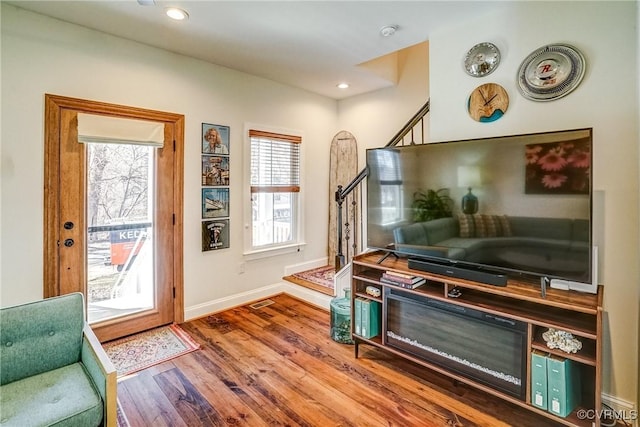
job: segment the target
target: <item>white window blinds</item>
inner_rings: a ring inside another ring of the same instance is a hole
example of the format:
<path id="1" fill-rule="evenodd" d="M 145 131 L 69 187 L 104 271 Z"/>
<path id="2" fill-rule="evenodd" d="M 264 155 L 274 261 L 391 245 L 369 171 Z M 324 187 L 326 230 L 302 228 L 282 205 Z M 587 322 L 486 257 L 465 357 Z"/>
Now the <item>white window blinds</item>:
<path id="1" fill-rule="evenodd" d="M 254 130 L 249 130 L 251 149 L 251 193 L 287 193 L 300 191 L 300 151 L 301 137 Z"/>
<path id="2" fill-rule="evenodd" d="M 375 155 L 372 160 L 378 164 L 379 178 L 381 185 L 402 185 L 402 169 L 398 158 L 400 154 L 394 150 L 377 150 L 373 152 Z"/>

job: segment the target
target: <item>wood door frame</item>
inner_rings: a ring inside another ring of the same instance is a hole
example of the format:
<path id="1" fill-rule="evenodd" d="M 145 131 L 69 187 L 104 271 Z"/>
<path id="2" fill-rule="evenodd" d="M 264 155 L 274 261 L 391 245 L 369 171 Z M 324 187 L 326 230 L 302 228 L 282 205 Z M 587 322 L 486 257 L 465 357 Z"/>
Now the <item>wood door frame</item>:
<path id="1" fill-rule="evenodd" d="M 45 298 L 59 295 L 61 286 L 58 273 L 59 257 L 59 200 L 58 195 L 61 191 L 59 178 L 60 166 L 60 119 L 62 110 L 67 109 L 82 113 L 162 122 L 174 125 L 174 172 L 173 176 L 174 194 L 174 207 L 173 274 L 172 280 L 174 289 L 173 310 L 174 323 L 184 322 L 184 310 L 183 219 L 184 134 L 184 115 L 172 113 L 55 95 L 45 94 L 44 200 L 43 267 L 43 294 Z"/>

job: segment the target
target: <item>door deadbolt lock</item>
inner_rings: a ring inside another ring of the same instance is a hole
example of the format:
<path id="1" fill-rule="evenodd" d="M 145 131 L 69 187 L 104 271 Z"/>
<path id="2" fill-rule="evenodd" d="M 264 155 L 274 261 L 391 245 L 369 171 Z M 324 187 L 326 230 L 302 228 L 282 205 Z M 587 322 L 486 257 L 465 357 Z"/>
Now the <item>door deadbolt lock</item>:
<path id="1" fill-rule="evenodd" d="M 70 221 L 66 221 L 63 226 L 65 230 L 70 230 L 74 228 L 74 223 Z"/>
<path id="2" fill-rule="evenodd" d="M 74 240 L 70 238 L 64 240 L 64 244 L 66 247 L 70 247 L 74 245 Z"/>

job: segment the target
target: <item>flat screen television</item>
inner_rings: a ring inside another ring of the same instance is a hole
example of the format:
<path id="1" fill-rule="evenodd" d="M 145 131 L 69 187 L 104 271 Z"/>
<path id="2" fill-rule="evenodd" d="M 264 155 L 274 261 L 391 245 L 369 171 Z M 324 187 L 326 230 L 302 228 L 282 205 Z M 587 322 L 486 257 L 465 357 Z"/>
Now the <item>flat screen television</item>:
<path id="1" fill-rule="evenodd" d="M 592 283 L 592 128 L 571 130 L 382 148 L 367 150 L 367 247 L 437 265 L 448 265 L 525 278 L 544 277 Z"/>

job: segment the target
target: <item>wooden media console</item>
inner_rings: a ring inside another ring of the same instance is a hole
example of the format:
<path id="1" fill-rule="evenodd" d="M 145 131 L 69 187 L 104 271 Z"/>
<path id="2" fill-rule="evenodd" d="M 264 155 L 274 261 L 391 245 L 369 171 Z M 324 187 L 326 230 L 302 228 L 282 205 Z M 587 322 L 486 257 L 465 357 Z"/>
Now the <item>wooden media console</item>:
<path id="1" fill-rule="evenodd" d="M 539 283 L 508 279 L 507 286 L 495 286 L 413 270 L 408 267 L 407 259 L 385 258 L 381 251 L 359 255 L 353 260 L 351 301 L 352 313 L 351 319 L 356 358 L 361 344 L 373 345 L 485 392 L 564 425 L 573 426 L 600 426 L 599 420 L 594 418 L 595 410 L 601 408 L 602 324 L 603 287 L 599 285 L 597 294 L 549 289 L 543 294 Z M 579 380 L 576 406 L 565 416 L 556 415 L 550 410 L 535 406 L 532 394 L 532 356 L 535 352 L 551 359 L 565 361 L 572 366 Z M 581 343 L 581 349 L 574 353 L 549 348 L 542 336 L 551 328 L 569 333 Z M 405 276 L 395 284 L 387 278 L 394 275 Z M 371 329 L 378 334 L 371 336 Z M 371 292 L 374 287 L 380 292 Z M 368 308 L 377 305 L 374 311 Z"/>

